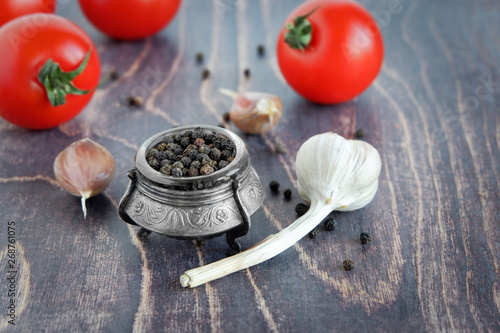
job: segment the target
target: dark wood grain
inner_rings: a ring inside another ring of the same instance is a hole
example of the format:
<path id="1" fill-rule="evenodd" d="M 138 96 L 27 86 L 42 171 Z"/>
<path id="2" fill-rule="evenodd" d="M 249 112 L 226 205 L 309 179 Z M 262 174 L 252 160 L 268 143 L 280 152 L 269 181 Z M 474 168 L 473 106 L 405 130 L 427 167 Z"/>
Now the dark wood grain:
<path id="1" fill-rule="evenodd" d="M 276 63 L 275 42 L 284 19 L 300 1 L 193 1 L 185 1 L 173 24 L 154 37 L 135 42 L 116 42 L 97 32 L 83 16 L 76 2 L 63 1 L 57 12 L 82 26 L 96 43 L 104 71 L 117 70 L 121 77 L 99 89 L 86 109 L 73 121 L 48 131 L 26 131 L 0 119 L 0 207 L 1 303 L 0 331 L 100 331 L 119 332 L 130 331 L 207 332 L 446 331 L 489 332 L 500 331 L 500 101 L 500 3 L 496 1 L 399 1 L 399 12 L 387 15 L 391 1 L 360 1 L 378 17 L 385 43 L 384 67 L 374 84 L 357 99 L 340 105 L 320 106 L 304 101 L 287 86 Z M 379 150 L 383 162 L 379 191 L 371 204 L 356 212 L 331 214 L 340 222 L 332 234 L 321 228 L 317 239 L 305 238 L 283 254 L 257 266 L 194 289 L 183 289 L 177 280 L 185 270 L 226 257 L 227 245 L 223 237 L 210 240 L 200 249 L 191 241 L 181 241 L 153 235 L 143 241 L 136 237 L 137 229 L 119 220 L 116 207 L 128 184 L 126 173 L 140 144 L 153 134 L 177 125 L 220 123 L 231 102 L 217 91 L 221 88 L 267 91 L 282 97 L 286 112 L 277 128 L 263 136 L 248 136 L 229 125 L 246 143 L 254 166 L 266 186 L 273 178 L 294 191 L 291 202 L 268 191 L 263 207 L 252 217 L 253 227 L 241 242 L 245 249 L 292 223 L 296 217 L 294 207 L 301 200 L 296 190 L 294 159 L 299 146 L 312 135 L 332 131 L 352 139 L 357 128 L 364 128 L 367 141 Z M 87 136 L 107 147 L 115 157 L 116 175 L 108 191 L 88 201 L 88 218 L 83 220 L 79 200 L 59 188 L 52 173 L 53 160 L 66 145 Z M 7 221 L 16 221 L 18 270 L 16 326 L 7 325 L 6 298 Z M 129 108 L 124 99 L 131 93 L 145 99 L 142 108 Z M 363 247 L 358 240 L 361 231 L 370 231 L 373 241 Z M 343 259 L 354 259 L 357 268 L 347 273 L 341 268 Z M 285 143 L 288 153 L 279 156 L 272 151 L 277 143 Z M 204 64 L 195 64 L 196 52 L 204 52 Z M 258 57 L 257 45 L 266 45 L 265 57 Z M 201 80 L 202 68 L 211 70 L 211 78 Z M 251 68 L 251 78 L 243 77 L 244 68 Z"/>

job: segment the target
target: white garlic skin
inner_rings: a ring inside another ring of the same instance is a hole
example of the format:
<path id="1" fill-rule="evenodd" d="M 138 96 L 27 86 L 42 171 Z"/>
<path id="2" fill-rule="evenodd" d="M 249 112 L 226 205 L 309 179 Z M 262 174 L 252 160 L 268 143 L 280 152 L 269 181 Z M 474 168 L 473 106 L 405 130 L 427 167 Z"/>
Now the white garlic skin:
<path id="1" fill-rule="evenodd" d="M 230 118 L 234 125 L 244 132 L 251 134 L 261 134 L 267 132 L 277 125 L 281 118 L 282 114 L 282 102 L 279 97 L 271 94 L 259 92 L 245 92 L 241 94 L 224 89 L 219 90 L 224 94 L 233 98 L 233 102 L 230 113 L 229 111 Z"/>
<path id="2" fill-rule="evenodd" d="M 54 174 L 59 184 L 68 192 L 76 196 L 82 197 L 82 208 L 86 217 L 85 200 L 102 192 L 108 187 L 114 176 L 115 166 L 113 158 L 110 152 L 103 146 L 87 138 L 86 138 L 73 143 L 60 152 L 56 158 L 54 164 Z"/>
<path id="3" fill-rule="evenodd" d="M 378 188 L 378 179 L 381 168 L 381 161 L 378 151 L 368 143 L 357 140 L 347 140 L 340 136 L 331 132 L 314 136 L 307 140 L 299 149 L 296 159 L 296 165 L 299 193 L 306 202 L 321 202 L 331 205 L 334 210 L 345 211 L 351 211 L 364 207 L 372 200 Z M 320 151 L 322 156 L 317 156 Z"/>

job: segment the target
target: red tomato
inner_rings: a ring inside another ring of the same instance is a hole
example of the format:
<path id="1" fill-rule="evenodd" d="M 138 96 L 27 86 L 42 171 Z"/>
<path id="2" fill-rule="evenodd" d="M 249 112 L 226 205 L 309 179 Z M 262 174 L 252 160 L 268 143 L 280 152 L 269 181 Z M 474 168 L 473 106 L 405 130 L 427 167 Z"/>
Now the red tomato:
<path id="1" fill-rule="evenodd" d="M 180 5 L 181 0 L 79 0 L 80 5 L 87 18 L 90 20 L 93 25 L 106 34 L 114 38 L 129 40 L 145 38 L 158 32 L 170 22 L 174 17 Z"/>
<path id="2" fill-rule="evenodd" d="M 301 36 L 308 31 L 306 22 L 299 22 L 299 36 L 302 43 L 298 48 L 293 48 L 285 41 L 286 33 L 291 27 L 285 27 L 280 34 L 277 46 L 277 56 L 281 71 L 289 85 L 299 94 L 310 101 L 323 104 L 341 103 L 351 99 L 363 92 L 372 82 L 379 73 L 383 59 L 383 43 L 381 34 L 376 22 L 366 9 L 357 3 L 344 0 L 314 0 L 305 2 L 295 9 L 286 20 L 285 24 L 294 23 L 294 19 L 299 16 L 303 16 L 313 11 L 307 19 L 310 23 L 310 38 Z M 298 41 L 293 33 L 288 39 L 293 44 Z"/>
<path id="3" fill-rule="evenodd" d="M 9 21 L 20 16 L 32 13 L 42 12 L 45 13 L 54 13 L 56 8 L 56 0 L 0 0 L 0 26 Z"/>
<path id="4" fill-rule="evenodd" d="M 0 48 L 1 52 L 0 71 L 0 116 L 16 125 L 31 129 L 44 129 L 54 127 L 73 118 L 87 105 L 93 94 L 92 89 L 98 85 L 100 74 L 100 61 L 92 41 L 84 31 L 72 22 L 64 18 L 51 14 L 29 14 L 13 20 L 9 22 L 0 28 Z M 79 67 L 90 50 L 90 54 L 86 68 L 72 82 L 75 87 L 85 90 L 91 90 L 89 94 L 83 95 L 67 94 L 65 104 L 53 107 L 48 98 L 48 94 L 38 77 L 43 66 L 50 59 L 59 64 L 62 70 L 66 72 L 73 71 Z"/>

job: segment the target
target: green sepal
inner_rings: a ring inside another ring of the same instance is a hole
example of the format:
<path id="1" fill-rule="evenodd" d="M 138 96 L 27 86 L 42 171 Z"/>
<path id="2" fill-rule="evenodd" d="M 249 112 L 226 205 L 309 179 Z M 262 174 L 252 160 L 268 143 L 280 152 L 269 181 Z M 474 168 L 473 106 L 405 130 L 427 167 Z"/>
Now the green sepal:
<path id="1" fill-rule="evenodd" d="M 285 29 L 286 29 L 284 41 L 291 46 L 294 49 L 299 49 L 304 51 L 307 46 L 308 48 L 312 38 L 312 27 L 310 23 L 307 19 L 313 12 L 319 8 L 318 6 L 308 13 L 302 16 L 298 16 L 294 18 L 293 24 L 291 23 L 286 24 Z"/>
<path id="2" fill-rule="evenodd" d="M 74 79 L 84 71 L 88 63 L 91 52 L 89 50 L 82 62 L 76 70 L 69 72 L 65 72 L 61 69 L 59 64 L 50 59 L 47 60 L 40 71 L 38 78 L 45 88 L 47 95 L 52 106 L 59 106 L 66 103 L 66 94 L 80 95 L 84 95 L 89 93 L 97 88 L 89 90 L 84 90 L 77 88 L 73 85 L 72 80 Z"/>

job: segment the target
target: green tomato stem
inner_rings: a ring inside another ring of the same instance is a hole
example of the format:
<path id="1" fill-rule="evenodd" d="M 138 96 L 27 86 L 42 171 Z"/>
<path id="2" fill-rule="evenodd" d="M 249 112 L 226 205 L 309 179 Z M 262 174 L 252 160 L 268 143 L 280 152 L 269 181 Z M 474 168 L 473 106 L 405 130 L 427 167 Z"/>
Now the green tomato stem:
<path id="1" fill-rule="evenodd" d="M 293 23 L 288 23 L 285 27 L 286 30 L 284 39 L 287 44 L 294 49 L 300 49 L 301 51 L 305 51 L 305 48 L 309 47 L 312 37 L 312 27 L 310 23 L 307 19 L 311 14 L 319 8 L 319 6 L 308 13 L 302 16 L 295 17 Z"/>
<path id="2" fill-rule="evenodd" d="M 91 52 L 90 49 L 76 71 L 64 72 L 58 63 L 55 63 L 52 59 L 48 59 L 43 66 L 38 76 L 39 81 L 45 88 L 49 100 L 52 106 L 56 107 L 66 103 L 66 95 L 70 94 L 79 95 L 84 95 L 89 93 L 96 89 L 106 81 L 108 74 L 95 88 L 88 90 L 83 90 L 75 87 L 72 81 L 86 69 Z"/>

